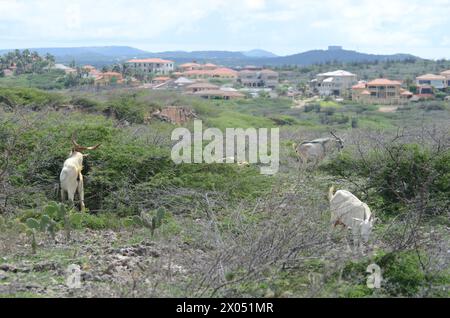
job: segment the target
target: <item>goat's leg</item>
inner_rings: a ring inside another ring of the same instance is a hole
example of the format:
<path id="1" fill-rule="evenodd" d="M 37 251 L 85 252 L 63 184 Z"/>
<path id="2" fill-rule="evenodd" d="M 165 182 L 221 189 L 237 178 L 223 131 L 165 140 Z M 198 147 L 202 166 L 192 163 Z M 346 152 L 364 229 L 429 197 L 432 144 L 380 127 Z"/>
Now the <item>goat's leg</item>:
<path id="1" fill-rule="evenodd" d="M 78 185 L 77 190 L 79 195 L 80 201 L 80 210 L 83 211 L 85 210 L 84 197 L 84 188 L 83 177 L 81 173 L 79 175 Z"/>
<path id="2" fill-rule="evenodd" d="M 60 190 L 61 196 L 61 202 L 64 203 L 65 201 L 65 190 L 61 188 Z"/>
<path id="3" fill-rule="evenodd" d="M 73 207 L 74 205 L 74 198 L 76 189 L 70 189 L 67 191 L 68 197 L 68 199 L 70 203 L 70 206 Z"/>

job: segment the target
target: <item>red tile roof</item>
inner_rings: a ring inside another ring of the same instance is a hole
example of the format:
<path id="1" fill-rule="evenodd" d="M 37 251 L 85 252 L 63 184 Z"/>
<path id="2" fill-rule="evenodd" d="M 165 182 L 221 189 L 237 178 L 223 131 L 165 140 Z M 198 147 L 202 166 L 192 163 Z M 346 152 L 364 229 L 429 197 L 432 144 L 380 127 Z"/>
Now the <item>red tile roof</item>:
<path id="1" fill-rule="evenodd" d="M 445 76 L 441 75 L 430 74 L 427 74 L 419 76 L 415 79 L 424 80 L 445 80 Z"/>
<path id="2" fill-rule="evenodd" d="M 357 84 L 352 86 L 352 89 L 365 89 L 366 87 L 366 83 L 359 83 Z"/>
<path id="3" fill-rule="evenodd" d="M 199 75 L 212 76 L 210 77 L 217 76 L 229 76 L 236 77 L 238 73 L 238 72 L 228 68 L 217 68 L 219 69 L 209 70 L 194 70 L 183 72 L 182 74 L 187 76 L 192 75 Z"/>
<path id="4" fill-rule="evenodd" d="M 157 77 L 153 78 L 153 81 L 166 81 L 170 80 L 170 77 Z"/>
<path id="5" fill-rule="evenodd" d="M 388 86 L 386 85 L 395 86 L 400 86 L 401 84 L 401 82 L 387 79 L 383 78 L 379 78 L 371 81 L 366 84 L 369 86 Z"/>
<path id="6" fill-rule="evenodd" d="M 195 67 L 199 67 L 201 65 L 197 63 L 185 63 L 178 66 L 181 68 Z"/>

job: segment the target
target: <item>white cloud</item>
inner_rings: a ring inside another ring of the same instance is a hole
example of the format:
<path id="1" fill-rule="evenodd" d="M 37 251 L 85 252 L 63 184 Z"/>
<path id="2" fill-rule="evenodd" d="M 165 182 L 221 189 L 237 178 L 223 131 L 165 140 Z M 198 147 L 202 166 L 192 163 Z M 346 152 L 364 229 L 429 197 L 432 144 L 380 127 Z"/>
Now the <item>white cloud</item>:
<path id="1" fill-rule="evenodd" d="M 32 43 L 107 43 L 174 43 L 174 39 L 184 37 L 197 45 L 201 33 L 202 44 L 217 43 L 217 37 L 227 37 L 238 46 L 257 44 L 269 49 L 276 47 L 311 48 L 318 45 L 323 47 L 331 43 L 342 44 L 348 47 L 412 48 L 450 46 L 447 33 L 450 28 L 450 1 L 446 0 L 356 0 L 270 0 L 146 0 L 98 0 L 94 2 L 89 0 L 0 0 L 0 45 L 16 45 L 27 46 Z"/>

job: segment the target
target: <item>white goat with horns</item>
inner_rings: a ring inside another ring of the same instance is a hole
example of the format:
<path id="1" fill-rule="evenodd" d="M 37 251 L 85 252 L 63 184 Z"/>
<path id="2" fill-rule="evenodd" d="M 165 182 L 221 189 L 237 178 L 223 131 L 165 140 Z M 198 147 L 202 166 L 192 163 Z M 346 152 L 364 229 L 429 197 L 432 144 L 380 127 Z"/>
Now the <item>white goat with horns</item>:
<path id="1" fill-rule="evenodd" d="M 334 226 L 341 225 L 345 228 L 351 229 L 353 236 L 354 243 L 357 247 L 361 244 L 360 239 L 362 239 L 364 243 L 368 242 L 374 223 L 374 219 L 370 209 L 366 203 L 360 201 L 357 197 L 347 190 L 338 190 L 335 194 L 333 185 L 329 190 L 328 197 L 330 202 L 331 218 L 331 222 Z"/>
<path id="2" fill-rule="evenodd" d="M 82 151 L 89 150 L 94 150 L 98 148 L 100 144 L 94 145 L 96 146 L 86 147 L 80 146 L 75 140 L 72 136 L 72 142 L 73 146 L 69 158 L 65 160 L 62 170 L 60 174 L 61 198 L 62 202 L 66 201 L 65 200 L 65 194 L 67 193 L 68 199 L 73 205 L 74 201 L 74 196 L 77 191 L 80 199 L 80 209 L 82 212 L 85 208 L 84 199 L 84 190 L 82 170 L 83 168 L 83 158 L 88 155 L 82 153 Z"/>

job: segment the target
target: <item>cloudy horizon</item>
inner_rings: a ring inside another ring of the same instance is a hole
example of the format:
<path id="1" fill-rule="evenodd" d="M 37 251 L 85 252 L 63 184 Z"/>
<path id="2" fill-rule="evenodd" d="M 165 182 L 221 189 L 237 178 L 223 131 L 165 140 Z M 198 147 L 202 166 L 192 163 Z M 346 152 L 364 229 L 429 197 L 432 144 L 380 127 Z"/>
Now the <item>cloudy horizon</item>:
<path id="1" fill-rule="evenodd" d="M 330 45 L 341 45 L 346 49 L 375 54 L 409 53 L 420 57 L 434 59 L 445 58 L 450 59 L 450 37 L 447 32 L 450 28 L 450 2 L 443 0 L 430 0 L 425 7 L 421 1 L 392 0 L 366 1 L 345 0 L 341 1 L 324 0 L 320 2 L 309 0 L 208 0 L 129 1 L 119 0 L 113 1 L 99 0 L 93 3 L 87 0 L 70 1 L 62 0 L 0 0 L 0 49 L 59 47 L 104 46 L 120 45 L 129 46 L 152 52 L 210 50 L 244 51 L 254 49 L 263 49 L 279 55 L 289 55 L 313 49 L 325 49 Z"/>

